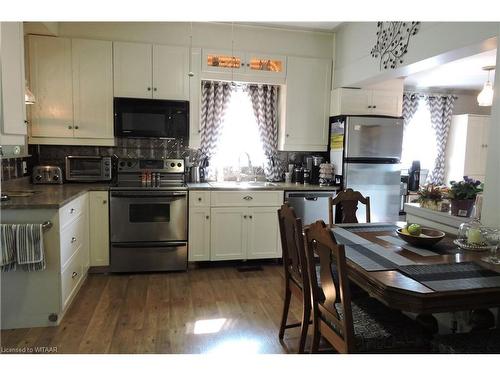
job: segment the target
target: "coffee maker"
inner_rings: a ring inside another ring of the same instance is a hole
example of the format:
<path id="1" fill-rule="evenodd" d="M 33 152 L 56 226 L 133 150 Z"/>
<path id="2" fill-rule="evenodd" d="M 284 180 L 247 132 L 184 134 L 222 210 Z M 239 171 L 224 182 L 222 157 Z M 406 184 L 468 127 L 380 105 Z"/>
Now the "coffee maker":
<path id="1" fill-rule="evenodd" d="M 415 192 L 419 190 L 420 184 L 420 161 L 413 161 L 411 166 L 408 171 L 408 177 L 407 190 Z"/>

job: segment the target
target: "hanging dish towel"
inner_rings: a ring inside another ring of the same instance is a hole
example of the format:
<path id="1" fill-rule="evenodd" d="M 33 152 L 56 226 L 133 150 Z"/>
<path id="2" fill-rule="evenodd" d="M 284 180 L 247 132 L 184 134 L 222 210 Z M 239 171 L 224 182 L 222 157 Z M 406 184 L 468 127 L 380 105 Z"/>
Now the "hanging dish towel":
<path id="1" fill-rule="evenodd" d="M 43 243 L 43 228 L 42 224 L 18 224 L 17 227 L 16 239 L 17 259 L 17 263 L 26 271 L 39 271 L 45 269 L 46 264 L 45 261 Z"/>
<path id="2" fill-rule="evenodd" d="M 0 224 L 0 268 L 1 271 L 11 271 L 16 269 L 16 234 L 17 224 Z"/>

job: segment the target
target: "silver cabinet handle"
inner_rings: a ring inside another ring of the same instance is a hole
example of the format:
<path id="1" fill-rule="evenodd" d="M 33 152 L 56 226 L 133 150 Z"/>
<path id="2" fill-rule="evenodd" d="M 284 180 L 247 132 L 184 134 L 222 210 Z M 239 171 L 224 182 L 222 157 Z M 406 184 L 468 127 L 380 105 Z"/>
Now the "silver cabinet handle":
<path id="1" fill-rule="evenodd" d="M 243 198 L 243 199 L 248 201 L 253 199 L 254 198 L 250 196 L 246 196 L 244 197 Z"/>
<path id="2" fill-rule="evenodd" d="M 71 239 L 71 243 L 77 242 L 76 241 L 76 237 L 72 237 Z"/>
<path id="3" fill-rule="evenodd" d="M 72 275 L 72 279 L 73 279 L 78 276 L 78 273 L 77 272 L 73 272 Z"/>

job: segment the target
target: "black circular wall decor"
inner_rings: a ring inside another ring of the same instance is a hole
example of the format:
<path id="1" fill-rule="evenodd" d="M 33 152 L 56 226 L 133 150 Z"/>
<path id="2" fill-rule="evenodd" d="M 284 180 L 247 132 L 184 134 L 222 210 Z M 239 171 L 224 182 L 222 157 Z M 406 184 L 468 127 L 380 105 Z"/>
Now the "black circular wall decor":
<path id="1" fill-rule="evenodd" d="M 380 69 L 395 69 L 398 65 L 403 63 L 403 56 L 407 53 L 410 37 L 416 35 L 420 27 L 420 22 L 377 22 L 377 40 L 376 44 L 371 51 L 371 56 L 374 58 L 380 58 Z"/>

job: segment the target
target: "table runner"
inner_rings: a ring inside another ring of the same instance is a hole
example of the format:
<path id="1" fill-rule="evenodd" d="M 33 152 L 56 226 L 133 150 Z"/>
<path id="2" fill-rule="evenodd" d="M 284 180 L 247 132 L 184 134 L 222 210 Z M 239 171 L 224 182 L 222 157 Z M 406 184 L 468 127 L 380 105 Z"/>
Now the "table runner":
<path id="1" fill-rule="evenodd" d="M 500 287 L 500 273 L 487 269 L 476 263 L 472 262 L 462 262 L 464 263 L 420 265 L 399 266 L 398 270 L 417 281 L 436 291 L 444 291 L 455 290 Z"/>
<path id="2" fill-rule="evenodd" d="M 396 225 L 388 224 L 373 224 L 349 226 L 344 224 L 341 228 L 348 229 L 350 232 L 354 233 L 359 232 L 370 232 L 391 231 L 395 231 L 400 227 Z"/>
<path id="3" fill-rule="evenodd" d="M 397 269 L 398 266 L 413 265 L 415 262 L 392 251 L 350 232 L 344 228 L 336 227 L 331 230 L 339 244 L 345 244 L 345 249 L 346 257 L 360 266 L 367 271 L 377 271 Z"/>
<path id="4" fill-rule="evenodd" d="M 407 250 L 415 253 L 421 256 L 434 256 L 439 255 L 438 253 L 422 248 L 409 244 L 403 240 L 393 236 L 387 235 L 385 236 L 378 236 L 376 237 L 380 239 L 390 243 L 401 247 Z"/>

